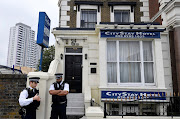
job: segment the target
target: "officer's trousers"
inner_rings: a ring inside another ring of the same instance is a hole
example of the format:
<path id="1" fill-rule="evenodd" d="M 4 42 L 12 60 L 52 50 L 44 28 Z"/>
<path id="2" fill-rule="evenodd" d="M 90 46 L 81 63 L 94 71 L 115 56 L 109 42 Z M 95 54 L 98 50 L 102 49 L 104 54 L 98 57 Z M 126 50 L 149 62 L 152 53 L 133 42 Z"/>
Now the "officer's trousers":
<path id="1" fill-rule="evenodd" d="M 59 116 L 59 119 L 66 119 L 66 103 L 62 104 L 52 104 L 51 108 L 52 106 L 51 114 L 51 118 L 49 119 L 58 119 Z"/>
<path id="2" fill-rule="evenodd" d="M 36 110 L 26 110 L 26 114 L 24 118 L 22 119 L 36 119 Z"/>

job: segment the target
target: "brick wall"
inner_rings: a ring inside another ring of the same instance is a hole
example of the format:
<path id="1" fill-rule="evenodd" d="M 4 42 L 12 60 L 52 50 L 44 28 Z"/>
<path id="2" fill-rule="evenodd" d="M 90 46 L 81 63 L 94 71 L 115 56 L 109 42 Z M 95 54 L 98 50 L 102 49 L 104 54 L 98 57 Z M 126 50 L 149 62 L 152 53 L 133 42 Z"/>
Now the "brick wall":
<path id="1" fill-rule="evenodd" d="M 141 16 L 143 16 L 143 14 L 144 13 L 140 12 L 140 7 L 144 6 L 143 5 L 143 3 L 141 2 L 138 1 L 140 0 L 77 0 L 80 1 L 90 1 L 103 2 L 103 6 L 101 6 L 101 22 L 110 22 L 110 7 L 108 6 L 108 2 L 122 2 L 120 1 L 124 2 L 122 1 L 129 2 L 137 2 L 137 6 L 136 4 L 134 11 L 135 9 L 135 19 L 134 17 L 135 22 L 141 22 Z M 70 21 L 67 22 L 67 26 L 71 26 L 69 27 L 74 28 L 76 27 L 76 17 L 77 11 L 73 10 L 74 5 L 75 7 L 74 1 L 76 0 L 70 0 L 72 1 L 68 1 L 68 6 L 70 6 L 70 11 L 67 12 L 67 15 L 70 16 Z"/>
<path id="2" fill-rule="evenodd" d="M 20 119 L 20 115 L 18 113 L 20 107 L 18 101 L 20 92 L 26 87 L 26 83 L 27 75 L 21 74 L 0 74 L 0 119 Z"/>
<path id="3" fill-rule="evenodd" d="M 154 18 L 154 16 L 159 10 L 159 1 L 157 0 L 149 0 L 149 10 L 150 20 L 153 16 Z M 158 23 L 162 24 L 161 16 L 159 17 L 154 21 L 156 22 L 160 22 Z"/>

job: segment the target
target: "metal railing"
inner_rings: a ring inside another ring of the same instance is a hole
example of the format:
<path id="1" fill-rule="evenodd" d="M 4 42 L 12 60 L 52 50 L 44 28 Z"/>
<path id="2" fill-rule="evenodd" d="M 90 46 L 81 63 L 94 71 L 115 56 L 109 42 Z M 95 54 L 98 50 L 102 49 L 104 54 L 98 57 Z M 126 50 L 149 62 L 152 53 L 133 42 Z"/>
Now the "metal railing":
<path id="1" fill-rule="evenodd" d="M 137 99 L 123 98 L 125 99 L 109 99 L 102 101 L 104 102 L 104 106 L 102 106 L 94 101 L 95 100 L 91 100 L 91 106 L 97 106 L 101 107 L 104 111 L 104 118 L 106 118 L 108 116 L 147 116 L 172 116 L 173 119 L 173 116 L 180 116 L 180 97 L 179 95 L 177 96 L 171 96 L 167 97 L 167 96 L 162 97 L 157 97 L 147 98 L 146 96 L 142 98 L 138 97 Z"/>

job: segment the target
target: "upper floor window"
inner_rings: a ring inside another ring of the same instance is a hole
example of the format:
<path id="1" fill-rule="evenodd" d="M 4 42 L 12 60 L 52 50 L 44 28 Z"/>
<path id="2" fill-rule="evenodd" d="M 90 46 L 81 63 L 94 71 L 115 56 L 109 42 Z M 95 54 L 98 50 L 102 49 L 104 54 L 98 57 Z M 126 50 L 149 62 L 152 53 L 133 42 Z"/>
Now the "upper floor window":
<path id="1" fill-rule="evenodd" d="M 126 5 L 121 5 L 119 6 L 112 6 L 114 7 L 111 6 L 110 8 L 111 12 L 110 16 L 111 18 L 111 22 L 134 22 L 134 9 L 133 11 L 134 8 L 130 6 Z"/>
<path id="2" fill-rule="evenodd" d="M 97 23 L 97 10 L 83 10 L 85 9 L 81 10 L 81 28 L 95 28 L 95 24 Z"/>
<path id="3" fill-rule="evenodd" d="M 130 20 L 130 11 L 128 10 L 114 10 L 114 22 L 129 22 Z"/>
<path id="4" fill-rule="evenodd" d="M 100 5 L 99 7 L 96 5 L 79 5 L 77 12 L 76 25 L 77 28 L 95 28 L 95 25 L 100 23 L 101 21 L 101 9 Z"/>

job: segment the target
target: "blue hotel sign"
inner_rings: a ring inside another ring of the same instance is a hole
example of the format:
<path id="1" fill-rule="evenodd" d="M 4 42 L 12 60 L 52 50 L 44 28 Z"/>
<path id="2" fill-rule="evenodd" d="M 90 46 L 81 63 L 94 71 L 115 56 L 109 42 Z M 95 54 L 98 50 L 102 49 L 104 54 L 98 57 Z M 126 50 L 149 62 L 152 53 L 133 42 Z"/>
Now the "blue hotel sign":
<path id="1" fill-rule="evenodd" d="M 121 100 L 128 99 L 135 100 L 133 99 L 138 100 L 146 99 L 150 100 L 148 99 L 155 100 L 166 100 L 166 99 L 165 95 L 166 96 L 165 92 L 144 92 L 128 91 L 101 91 L 101 99 L 117 99 Z"/>
<path id="2" fill-rule="evenodd" d="M 101 38 L 160 38 L 160 32 L 148 32 L 144 31 L 142 32 L 140 31 L 141 32 L 137 31 L 137 32 L 132 31 L 134 32 L 120 31 L 109 31 L 101 30 Z"/>
<path id="3" fill-rule="evenodd" d="M 45 12 L 39 12 L 39 18 L 38 29 L 37 40 L 37 44 L 41 45 L 43 47 L 48 48 L 49 44 L 49 40 L 50 30 L 50 23 L 51 21 Z"/>

